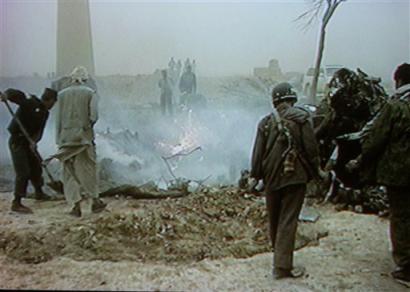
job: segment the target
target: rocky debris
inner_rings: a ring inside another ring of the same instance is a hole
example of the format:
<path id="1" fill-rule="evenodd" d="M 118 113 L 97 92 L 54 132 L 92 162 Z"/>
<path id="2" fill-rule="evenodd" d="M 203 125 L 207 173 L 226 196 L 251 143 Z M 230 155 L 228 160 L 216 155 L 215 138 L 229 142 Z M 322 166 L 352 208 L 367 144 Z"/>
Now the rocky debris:
<path id="1" fill-rule="evenodd" d="M 14 181 L 10 178 L 14 177 L 14 171 L 11 165 L 12 164 L 8 164 L 1 162 L 0 163 L 0 192 L 8 192 L 13 190 L 14 188 Z"/>
<path id="2" fill-rule="evenodd" d="M 317 221 L 320 217 L 320 213 L 314 208 L 310 206 L 306 206 L 306 204 L 302 209 L 302 210 L 299 216 L 299 221 L 308 222 L 317 222 Z"/>
<path id="3" fill-rule="evenodd" d="M 2 177 L 0 177 L 0 192 L 9 192 L 13 190 L 14 186 L 14 185 L 13 181 Z"/>
<path id="4" fill-rule="evenodd" d="M 357 189 L 339 188 L 337 194 L 331 201 L 336 204 L 338 204 L 337 209 L 340 210 L 346 210 L 353 211 L 357 213 L 376 214 L 383 216 L 387 214 L 389 207 L 388 200 L 385 188 L 381 187 L 367 187 L 360 190 Z"/>
<path id="5" fill-rule="evenodd" d="M 243 190 L 248 189 L 249 185 L 250 173 L 250 171 L 246 169 L 242 169 L 244 170 L 241 170 L 241 175 L 239 180 L 238 181 L 238 187 Z"/>
<path id="6" fill-rule="evenodd" d="M 124 185 L 115 187 L 108 190 L 99 194 L 99 198 L 109 197 L 113 197 L 121 195 L 127 197 L 135 199 L 157 199 L 178 198 L 183 197 L 188 195 L 189 193 L 186 186 L 181 187 L 172 189 L 172 188 L 168 191 L 161 190 L 155 189 L 154 190 L 150 189 L 143 188 L 130 185 Z"/>
<path id="7" fill-rule="evenodd" d="M 127 260 L 173 262 L 188 262 L 226 257 L 245 258 L 271 250 L 267 229 L 268 225 L 264 199 L 248 194 L 243 194 L 236 188 L 203 188 L 201 192 L 179 198 L 160 200 L 138 200 L 122 199 L 126 205 L 122 204 L 121 209 L 115 208 L 108 212 L 75 220 L 67 220 L 39 225 L 34 224 L 16 229 L 4 228 L 0 229 L 0 249 L 9 257 L 27 263 L 37 263 L 47 261 L 57 256 L 64 256 L 78 260 L 109 260 L 114 261 Z M 327 235 L 327 230 L 318 223 L 301 223 L 298 229 L 296 247 L 298 249 L 310 244 L 318 244 L 319 239 Z M 114 201 L 108 205 L 116 205 Z M 110 200 L 120 200 L 118 197 Z"/>

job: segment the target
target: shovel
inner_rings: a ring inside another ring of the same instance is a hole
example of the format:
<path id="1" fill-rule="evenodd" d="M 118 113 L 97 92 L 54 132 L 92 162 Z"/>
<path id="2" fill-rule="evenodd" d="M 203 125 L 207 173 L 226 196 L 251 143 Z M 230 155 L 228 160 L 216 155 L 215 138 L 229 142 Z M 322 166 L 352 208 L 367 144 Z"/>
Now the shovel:
<path id="1" fill-rule="evenodd" d="M 22 132 L 25 137 L 29 142 L 31 147 L 30 148 L 34 154 L 40 162 L 46 174 L 50 181 L 50 182 L 46 184 L 52 189 L 58 193 L 60 194 L 64 194 L 63 182 L 54 179 L 47 167 L 43 159 L 37 149 L 37 147 L 36 143 L 32 140 L 30 136 L 21 122 L 15 114 L 11 108 L 7 100 L 5 98 L 3 101 L 5 104 L 8 110 L 19 126 Z"/>

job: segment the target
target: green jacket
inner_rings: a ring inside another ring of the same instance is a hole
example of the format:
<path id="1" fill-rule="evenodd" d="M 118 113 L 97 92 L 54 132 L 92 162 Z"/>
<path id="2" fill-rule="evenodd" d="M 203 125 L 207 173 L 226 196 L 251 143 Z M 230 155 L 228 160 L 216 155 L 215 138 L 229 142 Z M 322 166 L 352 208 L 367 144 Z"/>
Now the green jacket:
<path id="1" fill-rule="evenodd" d="M 371 122 L 366 126 L 366 130 L 361 141 L 362 145 L 362 159 L 361 164 L 363 169 L 368 166 L 375 165 L 373 174 L 375 182 L 380 185 L 402 187 L 410 187 L 410 84 L 409 84 L 398 89 L 396 94 L 391 101 L 387 102 L 381 110 Z"/>
<path id="2" fill-rule="evenodd" d="M 278 106 L 277 110 L 284 124 L 288 129 L 292 137 L 298 154 L 295 163 L 295 171 L 292 173 L 284 173 L 283 154 L 288 148 L 288 141 L 285 136 L 279 133 L 278 125 L 272 113 L 261 120 L 258 126 L 257 133 L 253 150 L 251 176 L 258 180 L 263 180 L 265 187 L 268 192 L 278 190 L 287 186 L 299 184 L 305 184 L 316 174 L 319 167 L 319 156 L 318 147 L 311 123 L 309 113 L 302 109 L 288 105 L 284 103 Z"/>

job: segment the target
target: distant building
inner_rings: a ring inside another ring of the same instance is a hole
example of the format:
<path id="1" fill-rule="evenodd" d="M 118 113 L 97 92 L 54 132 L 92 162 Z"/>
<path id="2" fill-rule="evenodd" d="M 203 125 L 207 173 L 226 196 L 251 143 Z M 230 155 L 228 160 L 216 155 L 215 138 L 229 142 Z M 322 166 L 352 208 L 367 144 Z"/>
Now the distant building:
<path id="1" fill-rule="evenodd" d="M 253 75 L 256 77 L 263 79 L 279 80 L 283 80 L 284 76 L 279 65 L 279 64 L 278 60 L 274 59 L 273 59 L 269 61 L 268 67 L 266 67 L 254 68 Z"/>

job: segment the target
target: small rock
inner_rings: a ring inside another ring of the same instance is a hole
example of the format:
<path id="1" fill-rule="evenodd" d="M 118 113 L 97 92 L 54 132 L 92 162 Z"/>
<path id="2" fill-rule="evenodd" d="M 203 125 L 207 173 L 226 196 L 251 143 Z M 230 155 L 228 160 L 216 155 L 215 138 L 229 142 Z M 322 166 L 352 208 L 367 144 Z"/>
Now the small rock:
<path id="1" fill-rule="evenodd" d="M 359 205 L 357 205 L 354 207 L 354 211 L 357 213 L 358 213 L 362 214 L 363 212 L 363 206 Z"/>

